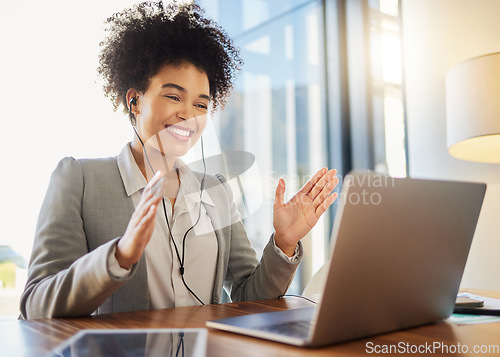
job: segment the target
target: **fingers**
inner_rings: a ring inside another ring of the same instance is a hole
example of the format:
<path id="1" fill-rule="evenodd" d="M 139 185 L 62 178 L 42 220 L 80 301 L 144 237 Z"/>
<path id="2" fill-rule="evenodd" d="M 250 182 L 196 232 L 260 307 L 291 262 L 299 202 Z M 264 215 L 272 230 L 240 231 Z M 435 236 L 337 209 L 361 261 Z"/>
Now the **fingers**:
<path id="1" fill-rule="evenodd" d="M 125 234 L 119 241 L 117 246 L 115 255 L 121 267 L 127 268 L 138 261 L 151 237 L 155 224 L 155 219 L 158 205 L 162 197 L 162 189 L 163 179 L 160 172 L 152 178 L 143 191 L 140 201 L 136 207 L 127 227 Z"/>
<path id="2" fill-rule="evenodd" d="M 338 195 L 336 192 L 335 192 L 330 195 L 317 207 L 316 212 L 316 216 L 319 217 L 323 214 L 326 210 L 336 199 Z"/>
<path id="3" fill-rule="evenodd" d="M 322 202 L 330 196 L 340 180 L 336 177 L 334 177 L 333 180 L 329 181 L 323 188 L 315 198 L 314 201 L 315 205 L 318 206 L 322 204 Z"/>
<path id="4" fill-rule="evenodd" d="M 328 169 L 325 167 L 321 169 L 308 181 L 300 191 L 300 192 L 305 194 L 309 194 L 311 190 L 321 178 L 327 171 Z"/>
<path id="5" fill-rule="evenodd" d="M 281 178 L 280 177 L 276 191 L 274 204 L 274 208 L 276 208 L 280 207 L 284 205 L 284 195 L 286 187 L 284 180 Z"/>
<path id="6" fill-rule="evenodd" d="M 162 171 L 160 170 L 159 169 L 147 184 L 144 190 L 143 195 L 146 193 L 152 192 L 154 194 L 159 188 L 161 189 L 165 179 L 163 178 L 165 177 Z"/>
<path id="7" fill-rule="evenodd" d="M 154 228 L 156 212 L 156 205 L 151 205 L 145 215 L 140 218 L 136 224 L 131 221 L 123 237 L 118 242 L 116 247 L 115 256 L 119 264 L 123 268 L 128 269 L 140 259 L 145 247 L 149 241 Z"/>
<path id="8" fill-rule="evenodd" d="M 335 177 L 337 171 L 333 169 L 321 175 L 321 177 L 311 189 L 308 195 L 314 201 L 314 205 L 316 208 L 316 217 L 320 217 L 333 202 L 334 202 L 338 195 L 337 193 L 333 193 L 333 191 L 339 182 L 339 178 Z M 318 172 L 324 171 L 324 168 Z"/>
<path id="9" fill-rule="evenodd" d="M 150 208 L 157 205 L 160 201 L 162 197 L 162 188 L 164 180 L 161 171 L 158 171 L 151 180 L 146 186 L 143 192 L 140 200 L 137 206 L 131 219 L 131 222 L 135 225 L 133 226 L 138 226 L 145 216 L 150 212 Z"/>
<path id="10" fill-rule="evenodd" d="M 154 223 L 154 219 L 156 215 L 156 210 L 157 206 L 156 204 L 152 204 L 147 211 L 142 217 L 140 221 L 138 222 L 137 226 L 138 232 L 139 234 L 146 230 L 151 227 L 149 226 L 153 221 Z"/>
<path id="11" fill-rule="evenodd" d="M 337 197 L 337 193 L 332 193 L 339 181 L 338 177 L 334 177 L 333 180 L 329 181 L 323 188 L 313 201 L 316 207 L 316 216 L 319 217 L 323 214 L 330 205 L 334 202 Z"/>
<path id="12" fill-rule="evenodd" d="M 317 174 L 313 176 L 313 178 L 307 183 L 311 182 L 312 186 L 308 192 L 304 192 L 314 201 L 317 197 L 328 184 L 333 181 L 337 182 L 334 186 L 335 187 L 339 180 L 335 176 L 338 172 L 334 169 L 326 171 L 328 169 L 324 168 L 319 170 Z M 330 190 L 328 194 L 332 191 Z"/>
<path id="13" fill-rule="evenodd" d="M 143 193 L 143 197 L 147 197 L 147 200 L 145 201 L 140 202 L 136 208 L 133 215 L 133 219 L 136 226 L 138 226 L 145 216 L 149 214 L 152 207 L 156 212 L 156 207 L 160 201 L 161 200 L 161 196 L 153 195 L 151 192 L 145 195 Z"/>
<path id="14" fill-rule="evenodd" d="M 141 200 L 139 204 L 143 203 L 150 199 L 153 196 L 157 197 L 161 197 L 162 195 L 161 194 L 163 189 L 163 185 L 165 180 L 165 177 L 161 171 L 157 171 L 156 173 L 148 183 L 145 188 L 141 197 Z"/>

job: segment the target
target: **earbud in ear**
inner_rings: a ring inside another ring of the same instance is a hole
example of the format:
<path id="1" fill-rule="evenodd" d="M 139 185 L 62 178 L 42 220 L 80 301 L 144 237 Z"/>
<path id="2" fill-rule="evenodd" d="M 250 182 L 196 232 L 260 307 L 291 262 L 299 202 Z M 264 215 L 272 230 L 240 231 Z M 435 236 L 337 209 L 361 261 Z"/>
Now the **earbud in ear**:
<path id="1" fill-rule="evenodd" d="M 129 102 L 129 113 L 131 124 L 134 125 L 136 124 L 136 119 L 134 114 L 132 111 L 132 105 L 137 105 L 137 97 L 132 97 Z"/>

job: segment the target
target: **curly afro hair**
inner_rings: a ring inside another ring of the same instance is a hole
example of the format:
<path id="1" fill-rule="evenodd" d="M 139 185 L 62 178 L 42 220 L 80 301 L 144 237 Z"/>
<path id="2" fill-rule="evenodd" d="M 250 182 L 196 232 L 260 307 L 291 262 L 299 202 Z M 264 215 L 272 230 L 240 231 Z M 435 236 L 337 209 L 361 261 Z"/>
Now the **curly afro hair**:
<path id="1" fill-rule="evenodd" d="M 155 76 L 164 65 L 178 65 L 187 62 L 205 71 L 209 81 L 210 95 L 214 110 L 223 106 L 232 88 L 235 75 L 243 64 L 237 49 L 225 31 L 213 21 L 204 17 L 204 11 L 196 4 L 178 5 L 174 2 L 165 7 L 162 1 L 147 1 L 115 14 L 106 20 L 108 36 L 100 43 L 101 49 L 99 60 L 98 74 L 104 79 L 103 89 L 106 95 L 112 100 L 115 111 L 122 103 L 125 114 L 128 110 L 126 96 L 128 89 L 133 88 L 143 93 L 148 89 L 151 78 Z"/>

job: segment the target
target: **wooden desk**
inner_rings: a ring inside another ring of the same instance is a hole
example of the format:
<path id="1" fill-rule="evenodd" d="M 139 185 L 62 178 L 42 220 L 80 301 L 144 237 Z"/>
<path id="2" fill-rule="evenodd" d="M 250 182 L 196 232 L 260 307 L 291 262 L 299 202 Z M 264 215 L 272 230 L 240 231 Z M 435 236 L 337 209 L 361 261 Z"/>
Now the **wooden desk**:
<path id="1" fill-rule="evenodd" d="M 37 320 L 0 322 L 0 356 L 42 356 L 54 347 L 81 329 L 100 328 L 176 328 L 205 327 L 205 321 L 251 313 L 265 312 L 309 306 L 309 302 L 299 298 L 289 297 L 285 299 L 216 305 L 112 314 L 89 317 L 61 319 L 43 319 Z M 467 346 L 469 353 L 443 353 L 447 356 L 500 356 L 500 322 L 471 325 L 456 325 L 447 321 L 415 328 L 318 349 L 305 349 L 215 330 L 209 329 L 207 351 L 207 356 L 253 356 L 285 356 L 289 357 L 316 356 L 354 356 L 367 355 L 367 346 L 380 348 L 387 345 L 409 344 L 415 346 L 424 346 L 425 344 L 442 343 L 447 346 Z M 494 345 L 499 349 L 486 353 L 473 353 L 473 347 Z M 500 292 L 468 290 L 473 293 L 500 299 Z M 429 353 L 409 353 L 405 355 L 425 356 Z"/>

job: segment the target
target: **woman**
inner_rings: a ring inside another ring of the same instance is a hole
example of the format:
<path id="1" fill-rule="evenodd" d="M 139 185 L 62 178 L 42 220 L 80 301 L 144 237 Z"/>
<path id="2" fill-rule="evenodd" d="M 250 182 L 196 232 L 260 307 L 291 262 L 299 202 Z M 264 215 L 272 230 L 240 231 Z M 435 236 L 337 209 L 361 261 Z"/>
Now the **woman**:
<path id="1" fill-rule="evenodd" d="M 225 179 L 192 172 L 179 160 L 199 139 L 205 127 L 208 111 L 223 106 L 241 61 L 231 39 L 213 22 L 205 18 L 197 5 L 163 7 L 162 3 L 146 2 L 117 14 L 107 20 L 109 35 L 102 44 L 99 72 L 103 78 L 105 91 L 116 107 L 121 103 L 130 117 L 134 137 L 115 158 L 85 160 L 63 158 L 53 173 L 38 221 L 26 288 L 21 299 L 22 318 L 62 317 L 213 303 L 220 303 L 226 291 L 234 301 L 275 298 L 285 293 L 302 258 L 300 239 L 306 235 L 337 196 L 331 193 L 338 182 L 335 170 L 321 169 L 288 204 L 283 202 L 285 183 L 279 180 L 274 207 L 274 231 L 259 263 L 246 234 Z"/>

